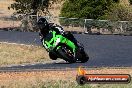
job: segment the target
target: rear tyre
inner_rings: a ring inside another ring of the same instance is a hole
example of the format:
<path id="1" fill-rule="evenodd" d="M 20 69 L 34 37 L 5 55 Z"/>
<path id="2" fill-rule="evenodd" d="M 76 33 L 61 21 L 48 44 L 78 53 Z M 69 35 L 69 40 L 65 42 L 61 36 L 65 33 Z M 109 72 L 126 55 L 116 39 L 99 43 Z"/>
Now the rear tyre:
<path id="1" fill-rule="evenodd" d="M 89 57 L 85 51 L 80 52 L 81 54 L 81 58 L 78 59 L 82 62 L 80 63 L 84 63 L 88 61 L 89 59 Z"/>
<path id="2" fill-rule="evenodd" d="M 82 64 L 83 63 L 84 63 L 88 61 L 89 59 L 88 55 L 87 57 L 80 58 L 82 59 L 80 60 Z"/>
<path id="3" fill-rule="evenodd" d="M 75 63 L 76 62 L 76 58 L 75 60 L 74 56 L 70 50 L 71 49 L 68 49 L 65 45 L 63 48 L 63 46 L 59 49 L 58 50 L 58 51 L 62 58 L 63 59 L 68 62 L 71 63 Z M 71 52 L 71 53 L 70 54 L 70 52 Z"/>

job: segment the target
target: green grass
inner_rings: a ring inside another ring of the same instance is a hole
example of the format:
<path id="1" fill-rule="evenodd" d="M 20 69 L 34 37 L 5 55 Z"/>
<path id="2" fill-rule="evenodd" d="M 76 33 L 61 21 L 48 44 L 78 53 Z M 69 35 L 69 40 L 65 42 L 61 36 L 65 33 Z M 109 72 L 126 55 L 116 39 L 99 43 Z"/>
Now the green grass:
<path id="1" fill-rule="evenodd" d="M 83 86 L 78 85 L 75 81 L 71 82 L 72 81 L 63 81 L 65 80 L 53 81 L 54 80 L 50 81 L 45 82 L 47 81 L 37 80 L 34 82 L 30 82 L 16 81 L 9 82 L 9 83 L 5 85 L 5 84 L 0 86 L 0 88 L 91 88 L 88 84 Z"/>
<path id="2" fill-rule="evenodd" d="M 0 88 L 132 88 L 132 83 L 126 84 L 86 84 L 82 86 L 78 85 L 76 82 L 76 81 L 61 80 L 57 81 L 53 80 L 49 81 L 36 80 L 35 82 L 29 81 L 31 82 L 23 81 L 15 81 L 9 82 L 9 83 L 5 85 L 5 84 L 0 86 Z"/>

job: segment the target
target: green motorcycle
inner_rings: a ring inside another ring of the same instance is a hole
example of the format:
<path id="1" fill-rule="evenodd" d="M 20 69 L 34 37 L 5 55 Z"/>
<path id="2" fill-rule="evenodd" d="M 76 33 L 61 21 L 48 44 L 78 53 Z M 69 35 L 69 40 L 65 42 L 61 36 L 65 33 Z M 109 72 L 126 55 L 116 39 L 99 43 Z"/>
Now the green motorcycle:
<path id="1" fill-rule="evenodd" d="M 74 42 L 63 35 L 59 33 L 58 33 L 55 31 L 51 30 L 42 41 L 42 43 L 45 49 L 49 52 L 49 56 L 52 60 L 56 60 L 57 58 L 61 58 L 65 60 L 65 61 L 70 63 L 74 63 L 78 61 L 82 62 L 83 63 L 88 61 L 89 57 L 84 50 L 83 46 L 79 46 L 74 43 Z"/>

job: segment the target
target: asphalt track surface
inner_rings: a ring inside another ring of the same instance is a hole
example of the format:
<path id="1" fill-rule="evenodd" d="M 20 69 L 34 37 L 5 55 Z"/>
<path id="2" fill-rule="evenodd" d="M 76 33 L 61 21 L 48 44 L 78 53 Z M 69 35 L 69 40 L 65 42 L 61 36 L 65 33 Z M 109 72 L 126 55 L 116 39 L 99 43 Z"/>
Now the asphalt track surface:
<path id="1" fill-rule="evenodd" d="M 93 35 L 79 34 L 75 34 L 76 39 L 84 45 L 85 49 L 85 50 L 89 55 L 90 58 L 88 62 L 86 63 L 79 63 L 69 64 L 62 60 L 52 61 L 40 63 L 35 64 L 21 65 L 16 66 L 0 67 L 0 71 L 7 70 L 28 70 L 28 69 L 32 70 L 37 69 L 37 70 L 44 69 L 60 69 L 73 68 L 77 68 L 78 66 L 93 67 L 132 67 L 132 36 L 128 36 L 112 35 Z M 41 43 L 39 39 L 38 33 L 26 32 L 16 32 L 0 31 L 0 42 L 8 42 L 13 43 L 28 44 L 41 45 Z"/>

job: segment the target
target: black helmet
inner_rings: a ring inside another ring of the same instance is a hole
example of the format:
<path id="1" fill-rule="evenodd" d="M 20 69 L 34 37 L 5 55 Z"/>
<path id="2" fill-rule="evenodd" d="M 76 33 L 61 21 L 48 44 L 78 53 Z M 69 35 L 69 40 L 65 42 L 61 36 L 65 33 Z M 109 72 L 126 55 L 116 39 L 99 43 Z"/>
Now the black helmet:
<path id="1" fill-rule="evenodd" d="M 46 26 L 47 28 L 49 24 L 48 23 L 46 19 L 44 18 L 39 18 L 38 22 L 37 23 L 38 26 L 40 30 L 45 30 Z"/>

